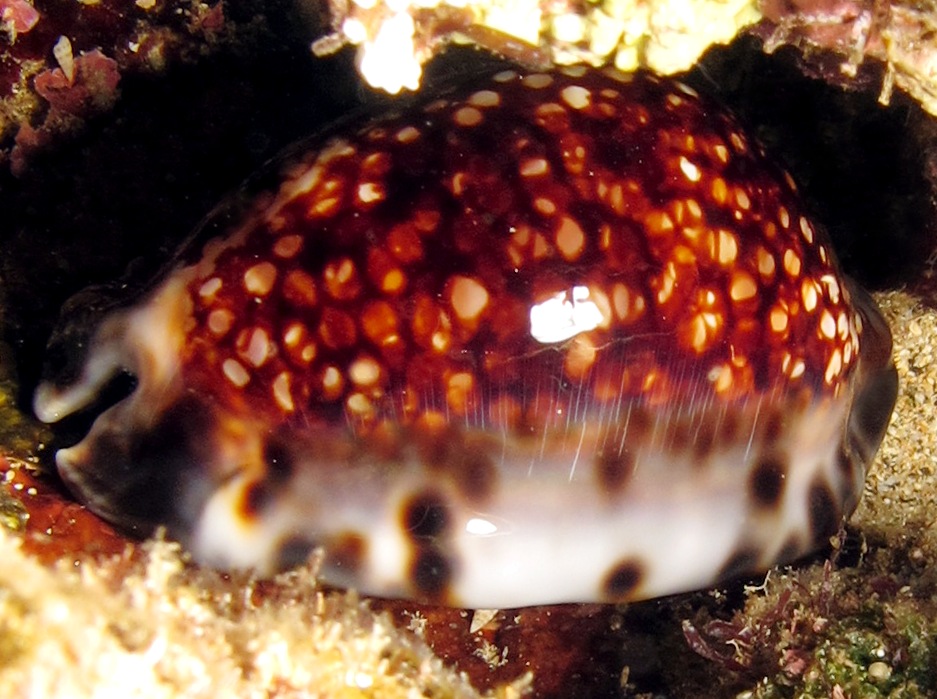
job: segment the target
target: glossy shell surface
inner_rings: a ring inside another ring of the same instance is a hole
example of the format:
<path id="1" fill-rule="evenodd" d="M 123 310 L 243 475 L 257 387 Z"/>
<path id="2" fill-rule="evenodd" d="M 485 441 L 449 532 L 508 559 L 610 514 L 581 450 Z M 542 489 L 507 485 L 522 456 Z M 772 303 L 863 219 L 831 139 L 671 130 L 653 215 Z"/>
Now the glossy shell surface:
<path id="1" fill-rule="evenodd" d="M 271 571 L 294 564 L 322 546 L 322 579 L 374 594 L 477 607 L 506 607 L 553 602 L 636 599 L 691 589 L 794 558 L 824 543 L 855 505 L 894 404 L 896 386 L 889 331 L 870 299 L 840 273 L 828 240 L 800 203 L 795 185 L 725 111 L 679 82 L 646 75 L 574 69 L 549 73 L 500 72 L 411 108 L 334 134 L 285 164 L 279 185 L 189 264 L 181 264 L 136 305 L 108 316 L 97 331 L 77 379 L 47 382 L 36 393 L 36 414 L 50 422 L 87 407 L 117 371 L 137 376 L 134 392 L 102 413 L 82 442 L 56 454 L 62 477 L 93 510 L 128 527 L 166 523 L 202 563 Z"/>

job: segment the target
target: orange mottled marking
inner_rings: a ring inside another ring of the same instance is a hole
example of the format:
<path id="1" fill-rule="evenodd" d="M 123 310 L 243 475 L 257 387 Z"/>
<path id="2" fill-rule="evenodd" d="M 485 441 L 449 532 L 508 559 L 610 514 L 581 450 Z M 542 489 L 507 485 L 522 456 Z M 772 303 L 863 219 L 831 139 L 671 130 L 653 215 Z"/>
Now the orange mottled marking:
<path id="1" fill-rule="evenodd" d="M 192 282 L 192 345 L 212 350 L 187 354 L 186 382 L 218 393 L 218 400 L 279 419 L 332 420 L 343 414 L 356 429 L 438 417 L 512 429 L 569 424 L 627 401 L 666 406 L 688 394 L 701 401 L 732 402 L 766 390 L 838 394 L 856 364 L 863 337 L 823 231 L 805 213 L 787 174 L 768 162 L 732 118 L 678 84 L 638 74 L 622 81 L 604 72 L 501 74 L 411 113 L 381 119 L 356 136 L 334 141 L 296 166 L 258 228 L 212 248 L 214 263 Z M 531 308 L 552 303 L 537 336 L 531 333 Z"/>

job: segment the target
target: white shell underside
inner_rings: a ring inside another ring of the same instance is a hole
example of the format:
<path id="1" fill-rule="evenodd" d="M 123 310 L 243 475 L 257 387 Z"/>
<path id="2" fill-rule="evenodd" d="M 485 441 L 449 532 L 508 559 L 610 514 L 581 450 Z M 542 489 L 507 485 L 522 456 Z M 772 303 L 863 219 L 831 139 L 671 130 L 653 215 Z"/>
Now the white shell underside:
<path id="1" fill-rule="evenodd" d="M 570 437 L 568 448 L 541 455 L 537 449 L 510 449 L 498 468 L 497 488 L 481 507 L 462 498 L 455 484 L 412 461 L 392 470 L 319 462 L 315 453 L 306 453 L 293 481 L 249 524 L 235 514 L 247 483 L 236 477 L 210 499 L 189 544 L 197 559 L 221 567 L 273 569 L 277 566 L 277 543 L 299 534 L 324 543 L 349 532 L 359 532 L 367 543 L 364 559 L 353 573 L 327 564 L 321 573 L 324 581 L 379 596 L 413 596 L 408 578 L 415 555 L 410 535 L 402 528 L 400 513 L 414 494 L 431 492 L 442 497 L 449 522 L 440 545 L 452 567 L 446 602 L 460 606 L 505 608 L 541 604 L 609 599 L 608 579 L 621 564 L 634 565 L 641 575 L 623 597 L 639 599 L 703 588 L 719 582 L 740 552 L 754 552 L 745 569 L 765 569 L 781 559 L 803 554 L 815 545 L 809 526 L 810 487 L 819 479 L 837 493 L 858 491 L 865 473 L 854 473 L 857 482 L 847 483 L 836 465 L 845 416 L 842 403 L 818 405 L 789 419 L 787 432 L 771 447 L 791 455 L 778 504 L 767 509 L 752 502 L 750 476 L 762 445 L 742 440 L 736 445 L 711 452 L 700 462 L 690 452 L 665 456 L 651 448 L 640 450 L 626 485 L 617 494 L 603 493 L 591 467 L 574 467 L 578 455 L 595 449 Z"/>

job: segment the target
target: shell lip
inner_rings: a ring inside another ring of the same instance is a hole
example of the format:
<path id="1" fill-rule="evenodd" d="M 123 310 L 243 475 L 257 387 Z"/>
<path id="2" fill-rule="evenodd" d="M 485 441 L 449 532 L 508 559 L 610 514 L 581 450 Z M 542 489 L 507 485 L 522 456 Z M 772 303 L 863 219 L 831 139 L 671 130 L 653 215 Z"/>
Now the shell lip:
<path id="1" fill-rule="evenodd" d="M 36 388 L 33 399 L 33 411 L 38 419 L 46 424 L 61 423 L 60 431 L 64 433 L 75 431 L 86 435 L 95 418 L 112 406 L 119 403 L 131 395 L 137 389 L 138 379 L 134 374 L 124 370 L 119 370 L 94 385 L 75 384 L 66 388 L 61 388 L 46 380 Z"/>
<path id="2" fill-rule="evenodd" d="M 211 470 L 211 440 L 205 437 L 211 432 L 213 415 L 199 399 L 181 400 L 168 407 L 153 424 L 145 427 L 135 423 L 135 395 L 113 405 L 96 417 L 86 436 L 77 443 L 56 453 L 57 470 L 65 486 L 94 512 L 121 530 L 138 536 L 153 532 L 158 525 L 165 525 L 172 536 L 182 535 L 191 530 L 205 502 L 216 487 Z"/>
<path id="3" fill-rule="evenodd" d="M 871 295 L 848 277 L 846 283 L 863 324 L 856 390 L 851 407 L 847 431 L 847 441 L 850 449 L 868 469 L 884 438 L 896 404 L 899 387 L 898 373 L 893 356 L 893 340 L 890 327 Z"/>
<path id="4" fill-rule="evenodd" d="M 77 499 L 98 516 L 113 525 L 123 533 L 139 538 L 143 538 L 153 533 L 157 526 L 155 522 L 142 517 L 127 514 L 136 510 L 125 510 L 126 505 L 116 503 L 92 470 L 80 467 L 74 462 L 82 447 L 77 445 L 73 447 L 60 449 L 56 453 L 56 463 L 58 475 L 64 485 Z"/>

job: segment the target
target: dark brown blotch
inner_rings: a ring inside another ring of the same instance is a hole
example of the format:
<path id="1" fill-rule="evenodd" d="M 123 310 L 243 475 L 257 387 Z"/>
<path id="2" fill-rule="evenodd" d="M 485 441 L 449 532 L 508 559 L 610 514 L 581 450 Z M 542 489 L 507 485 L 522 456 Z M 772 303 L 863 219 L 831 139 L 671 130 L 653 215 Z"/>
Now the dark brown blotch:
<path id="1" fill-rule="evenodd" d="M 288 570 L 304 564 L 308 561 L 311 554 L 316 545 L 313 541 L 303 536 L 297 535 L 293 535 L 285 538 L 277 543 L 274 556 L 276 570 Z"/>
<path id="2" fill-rule="evenodd" d="M 636 406 L 631 410 L 627 420 L 627 430 L 625 434 L 625 446 L 635 448 L 649 443 L 653 435 L 655 423 L 648 410 Z"/>
<path id="3" fill-rule="evenodd" d="M 716 438 L 720 446 L 727 448 L 733 448 L 739 441 L 742 428 L 742 422 L 739 415 L 734 411 L 727 409 L 717 427 Z"/>
<path id="4" fill-rule="evenodd" d="M 237 510 L 240 517 L 246 521 L 251 521 L 259 518 L 264 510 L 269 506 L 273 499 L 273 492 L 269 485 L 266 481 L 261 480 L 245 484 Z"/>
<path id="5" fill-rule="evenodd" d="M 697 430 L 693 442 L 693 452 L 696 458 L 698 464 L 702 464 L 713 452 L 716 440 L 717 428 L 716 418 L 713 417 L 711 413 L 707 412 L 703 414 L 702 421 Z"/>
<path id="6" fill-rule="evenodd" d="M 617 495 L 623 491 L 635 469 L 635 457 L 629 449 L 614 450 L 603 450 L 597 454 L 595 464 L 597 481 L 602 494 Z"/>
<path id="7" fill-rule="evenodd" d="M 769 455 L 761 458 L 753 468 L 749 484 L 749 489 L 752 499 L 759 508 L 775 508 L 779 506 L 783 498 L 784 488 L 787 472 L 784 460 L 776 455 Z"/>
<path id="8" fill-rule="evenodd" d="M 445 471 L 452 462 L 454 456 L 460 453 L 463 441 L 463 433 L 453 425 L 442 427 L 434 426 L 419 426 L 413 431 L 412 438 L 417 448 L 421 462 L 429 468 L 434 470 Z"/>
<path id="9" fill-rule="evenodd" d="M 764 443 L 769 444 L 775 443 L 782 437 L 785 427 L 785 421 L 783 413 L 779 410 L 773 410 L 763 419 L 762 426 L 762 435 Z"/>
<path id="10" fill-rule="evenodd" d="M 415 495 L 405 502 L 401 515 L 401 523 L 404 531 L 412 538 L 418 540 L 436 539 L 444 534 L 450 526 L 450 519 L 449 510 L 443 497 L 434 492 L 423 492 Z"/>
<path id="11" fill-rule="evenodd" d="M 269 439 L 264 446 L 264 457 L 267 468 L 264 477 L 244 485 L 237 512 L 246 522 L 259 518 L 275 499 L 276 494 L 292 475 L 292 461 L 286 448 L 276 439 Z"/>
<path id="12" fill-rule="evenodd" d="M 678 420 L 670 420 L 667 426 L 667 433 L 665 447 L 668 452 L 677 454 L 684 453 L 695 444 L 695 439 L 696 431 L 694 426 L 691 421 L 684 419 Z"/>
<path id="13" fill-rule="evenodd" d="M 484 504 L 491 498 L 497 488 L 498 476 L 497 469 L 491 457 L 483 445 L 467 444 L 465 452 L 462 457 L 454 466 L 452 477 L 457 486 L 460 493 L 468 502 L 478 505 Z"/>
<path id="14" fill-rule="evenodd" d="M 267 467 L 267 472 L 272 482 L 277 483 L 281 483 L 287 480 L 293 475 L 294 467 L 292 456 L 289 450 L 283 442 L 277 438 L 269 438 L 264 445 L 264 460 Z"/>
<path id="15" fill-rule="evenodd" d="M 811 484 L 808 494 L 808 506 L 809 532 L 814 542 L 821 543 L 837 532 L 839 528 L 841 515 L 833 494 L 829 486 L 821 476 L 817 476 Z"/>
<path id="16" fill-rule="evenodd" d="M 337 535 L 334 540 L 326 549 L 325 565 L 340 569 L 344 573 L 353 575 L 358 574 L 362 569 L 368 550 L 367 540 L 360 533 L 348 531 Z"/>
<path id="17" fill-rule="evenodd" d="M 801 555 L 804 550 L 800 535 L 795 534 L 791 534 L 779 551 L 775 558 L 776 564 L 783 564 L 792 562 Z"/>
<path id="18" fill-rule="evenodd" d="M 625 559 L 617 564 L 607 573 L 602 584 L 602 593 L 608 601 L 626 601 L 634 596 L 644 577 L 644 567 L 640 562 L 634 559 Z"/>
<path id="19" fill-rule="evenodd" d="M 717 580 L 730 580 L 755 571 L 760 568 L 760 554 L 756 549 L 748 547 L 742 547 L 730 555 L 720 570 L 717 576 Z"/>
<path id="20" fill-rule="evenodd" d="M 417 547 L 414 553 L 409 576 L 416 598 L 427 601 L 441 603 L 450 597 L 450 585 L 453 573 L 452 564 L 444 554 L 435 546 Z"/>

